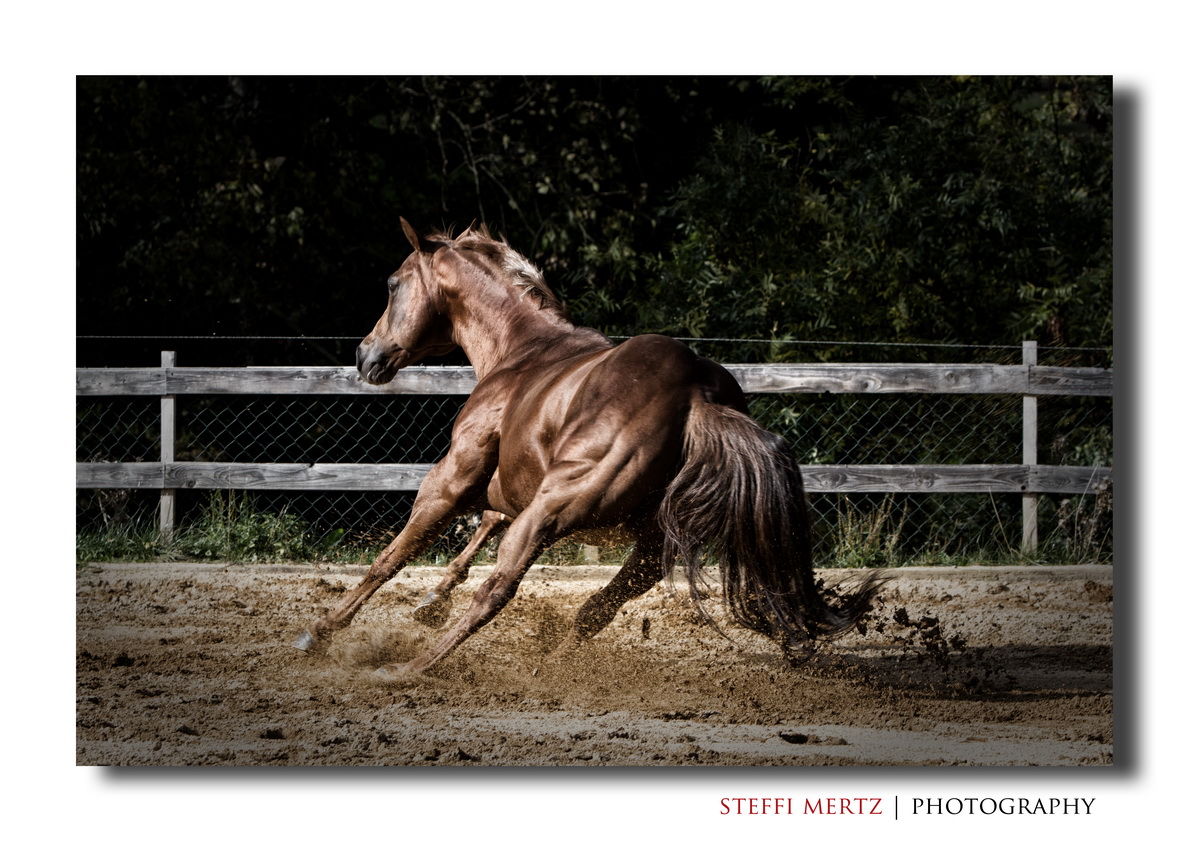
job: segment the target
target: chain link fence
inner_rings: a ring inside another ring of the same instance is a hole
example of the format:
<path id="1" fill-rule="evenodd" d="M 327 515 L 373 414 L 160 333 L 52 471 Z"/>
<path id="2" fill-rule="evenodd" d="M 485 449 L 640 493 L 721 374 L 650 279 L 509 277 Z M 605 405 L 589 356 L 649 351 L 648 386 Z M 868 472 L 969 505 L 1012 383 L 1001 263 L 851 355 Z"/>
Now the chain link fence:
<path id="1" fill-rule="evenodd" d="M 268 463 L 431 463 L 447 452 L 453 419 L 466 400 L 465 396 L 287 396 L 203 395 L 177 398 L 176 460 L 181 461 Z M 1022 461 L 1021 396 L 989 394 L 793 394 L 750 396 L 752 413 L 763 426 L 784 436 L 802 464 L 1018 464 Z M 961 563 L 962 559 L 1016 553 L 1022 528 L 1020 495 L 980 493 L 811 494 L 820 563 L 875 566 L 914 563 Z M 310 544 L 331 551 L 378 546 L 393 537 L 409 514 L 414 494 L 401 492 L 239 491 L 251 511 L 281 513 L 302 526 Z M 899 362 L 1020 364 L 1018 347 L 730 342 L 726 340 L 688 340 L 698 352 L 722 362 Z M 112 396 L 77 399 L 76 461 L 152 462 L 160 460 L 160 399 Z M 1112 466 L 1112 398 L 1039 398 L 1039 463 L 1054 465 Z M 1043 496 L 1039 505 L 1044 546 L 1071 560 L 1109 561 L 1113 554 L 1109 493 L 1082 498 Z M 160 497 L 156 491 L 100 489 L 77 491 L 77 528 L 80 533 L 128 523 L 151 523 Z M 1109 349 L 1040 349 L 1042 365 L 1111 366 Z M 180 489 L 176 501 L 180 530 L 206 515 L 212 496 L 229 493 Z M 465 541 L 465 524 L 458 524 L 430 553 L 439 561 L 455 553 Z M 197 355 L 178 364 L 205 365 Z"/>

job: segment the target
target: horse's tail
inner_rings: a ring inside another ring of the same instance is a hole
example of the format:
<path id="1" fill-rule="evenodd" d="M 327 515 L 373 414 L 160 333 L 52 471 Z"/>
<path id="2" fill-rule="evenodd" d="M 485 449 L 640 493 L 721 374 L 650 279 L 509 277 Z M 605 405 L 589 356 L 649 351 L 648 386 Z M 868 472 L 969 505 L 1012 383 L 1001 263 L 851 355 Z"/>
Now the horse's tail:
<path id="1" fill-rule="evenodd" d="M 725 601 L 737 622 L 780 643 L 785 650 L 802 647 L 815 639 L 834 636 L 851 629 L 868 611 L 881 582 L 877 574 L 868 575 L 853 591 L 831 602 L 817 589 L 812 564 L 813 544 L 809 514 L 800 471 L 781 436 L 770 433 L 745 414 L 724 405 L 707 402 L 698 396 L 692 405 L 685 428 L 683 465 L 667 489 L 657 515 L 664 533 L 663 564 L 669 575 L 679 563 L 685 564 L 695 604 L 701 610 L 700 566 L 707 553 L 718 560 Z"/>

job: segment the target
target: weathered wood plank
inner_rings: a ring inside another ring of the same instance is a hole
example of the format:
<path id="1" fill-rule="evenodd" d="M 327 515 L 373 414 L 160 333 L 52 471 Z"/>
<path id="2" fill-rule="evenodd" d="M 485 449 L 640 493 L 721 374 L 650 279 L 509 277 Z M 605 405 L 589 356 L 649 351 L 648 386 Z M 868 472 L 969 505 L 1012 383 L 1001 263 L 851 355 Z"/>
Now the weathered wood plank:
<path id="1" fill-rule="evenodd" d="M 1026 372 L 1024 367 L 968 364 L 954 365 L 882 364 L 878 365 L 823 364 L 798 365 L 782 364 L 765 365 L 761 364 L 729 365 L 725 366 L 738 380 L 746 393 L 850 393 L 873 394 L 916 393 L 978 394 L 983 393 L 1011 394 L 1022 392 L 1026 384 Z"/>
<path id="2" fill-rule="evenodd" d="M 298 368 L 292 367 L 195 368 L 171 368 L 167 373 L 166 387 L 174 394 L 302 394 L 318 395 L 331 394 L 355 394 L 359 392 L 358 373 L 353 368 L 339 367 Z"/>
<path id="3" fill-rule="evenodd" d="M 428 464 L 328 464 L 192 463 L 176 462 L 165 465 L 164 480 L 167 487 L 209 489 L 222 488 L 256 490 L 379 491 L 416 491 L 432 466 Z"/>
<path id="4" fill-rule="evenodd" d="M 1096 467 L 997 465 L 806 465 L 802 469 L 806 491 L 818 493 L 892 492 L 897 493 L 1026 493 L 1085 494 L 1096 493 L 1096 483 L 1111 476 L 1111 468 Z"/>
<path id="5" fill-rule="evenodd" d="M 1049 366 L 1034 366 L 1029 369 L 1028 383 L 1025 391 L 1031 395 L 1043 396 L 1056 395 L 1071 395 L 1097 397 L 1110 397 L 1113 393 L 1113 369 L 1080 368 Z"/>
<path id="6" fill-rule="evenodd" d="M 742 364 L 725 366 L 738 379 L 744 391 L 752 394 L 807 393 L 897 394 L 902 393 L 1072 395 L 1107 396 L 1112 394 L 1112 370 L 1033 366 L 881 364 L 877 365 L 821 364 Z M 76 394 L 80 396 L 119 395 L 221 394 L 364 395 L 377 394 L 466 395 L 477 385 L 472 367 L 418 366 L 402 370 L 391 383 L 376 387 L 362 381 L 353 367 L 301 367 L 76 369 Z"/>
<path id="7" fill-rule="evenodd" d="M 86 462 L 76 464 L 76 489 L 116 489 L 120 488 L 139 489 L 164 489 L 162 465 L 158 462 L 130 463 Z"/>
<path id="8" fill-rule="evenodd" d="M 1031 473 L 1026 491 L 1047 494 L 1096 494 L 1101 490 L 1100 485 L 1106 481 L 1112 481 L 1112 469 L 1107 467 L 1060 466 L 1036 465 L 1031 467 Z"/>
<path id="9" fill-rule="evenodd" d="M 76 368 L 76 396 L 80 397 L 114 395 L 133 396 L 159 396 L 165 394 L 165 368 L 141 368 L 95 369 Z"/>
<path id="10" fill-rule="evenodd" d="M 175 395 L 166 394 L 160 398 L 160 420 L 161 426 L 160 449 L 160 458 L 162 463 L 169 463 L 175 460 L 176 408 L 177 399 Z M 175 521 L 176 489 L 163 488 L 160 497 L 159 521 L 161 536 L 168 542 L 172 537 Z M 167 369 L 176 366 L 176 351 L 163 351 L 161 357 L 162 367 Z"/>
<path id="11" fill-rule="evenodd" d="M 176 394 L 225 394 L 229 393 L 327 395 L 417 394 L 430 395 L 468 395 L 477 383 L 472 367 L 418 367 L 405 368 L 388 384 L 377 386 L 365 383 L 353 367 L 322 367 L 176 368 L 167 373 L 165 388 Z"/>
<path id="12" fill-rule="evenodd" d="M 1033 466 L 1038 465 L 1038 398 L 1031 393 L 1022 398 L 1022 461 L 1024 465 Z M 1032 492 L 1023 494 L 1021 507 L 1022 527 L 1022 542 L 1021 547 L 1024 553 L 1032 553 L 1038 545 L 1039 534 L 1038 527 L 1039 522 L 1038 495 Z M 1029 378 L 1038 362 L 1038 343 L 1034 340 L 1023 342 L 1022 363 L 1028 367 Z"/>
<path id="13" fill-rule="evenodd" d="M 76 369 L 76 395 L 85 397 L 109 395 L 222 394 L 363 395 L 387 394 L 468 395 L 477 383 L 472 367 L 437 367 L 427 366 L 404 369 L 389 384 L 375 386 L 362 381 L 354 367 L 267 367 L 219 368 L 181 367 L 176 368 Z"/>
<path id="14" fill-rule="evenodd" d="M 266 490 L 411 491 L 415 491 L 430 468 L 430 464 L 291 464 L 174 462 L 170 463 L 77 463 L 76 488 L 224 488 Z M 816 493 L 893 492 L 934 493 L 976 493 L 980 492 L 1081 494 L 1096 493 L 1098 483 L 1112 476 L 1111 468 L 1052 466 L 990 465 L 810 465 L 802 467 L 806 490 Z"/>
<path id="15" fill-rule="evenodd" d="M 971 492 L 1022 492 L 1026 486 L 1029 475 L 1027 467 L 1019 465 L 809 465 L 802 467 L 806 491 L 822 493 L 892 492 L 960 493 Z"/>

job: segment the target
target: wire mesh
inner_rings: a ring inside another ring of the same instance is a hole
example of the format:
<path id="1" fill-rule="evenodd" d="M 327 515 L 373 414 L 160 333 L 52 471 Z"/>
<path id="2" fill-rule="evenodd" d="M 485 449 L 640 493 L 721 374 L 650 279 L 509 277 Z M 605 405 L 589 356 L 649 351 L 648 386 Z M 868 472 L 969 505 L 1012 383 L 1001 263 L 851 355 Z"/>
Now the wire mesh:
<path id="1" fill-rule="evenodd" d="M 466 400 L 461 396 L 276 396 L 212 395 L 178 398 L 176 457 L 178 461 L 325 463 L 425 463 L 439 461 L 448 450 L 451 424 Z M 1019 464 L 1022 460 L 1022 397 L 1010 395 L 914 394 L 808 394 L 750 395 L 751 414 L 765 427 L 785 437 L 801 464 Z M 1022 530 L 1019 494 L 828 494 L 810 495 L 822 563 L 873 565 L 946 562 L 961 556 L 1017 551 Z M 252 511 L 278 513 L 300 524 L 313 548 L 373 546 L 388 541 L 408 517 L 414 494 L 397 492 L 246 491 Z M 77 399 L 76 461 L 138 462 L 160 460 L 159 401 L 151 398 L 99 397 Z M 1113 445 L 1112 399 L 1106 398 L 1039 398 L 1039 461 L 1044 464 L 1111 466 Z M 1108 560 L 1112 552 L 1111 511 L 1097 498 L 1045 497 L 1040 508 L 1042 534 L 1073 554 Z M 1019 363 L 1020 349 L 917 346 L 882 348 L 846 345 L 827 348 L 767 345 L 763 354 L 812 361 L 863 354 L 870 359 L 901 361 Z M 78 490 L 76 524 L 80 532 L 122 522 L 151 522 L 160 496 L 154 491 Z M 208 515 L 210 499 L 229 493 L 181 489 L 176 500 L 180 529 Z M 1103 365 L 1111 361 L 1105 349 L 1041 349 L 1041 365 Z M 730 363 L 755 356 L 759 348 L 708 340 L 719 360 Z M 430 554 L 441 559 L 461 548 L 466 532 L 461 524 L 448 532 Z"/>

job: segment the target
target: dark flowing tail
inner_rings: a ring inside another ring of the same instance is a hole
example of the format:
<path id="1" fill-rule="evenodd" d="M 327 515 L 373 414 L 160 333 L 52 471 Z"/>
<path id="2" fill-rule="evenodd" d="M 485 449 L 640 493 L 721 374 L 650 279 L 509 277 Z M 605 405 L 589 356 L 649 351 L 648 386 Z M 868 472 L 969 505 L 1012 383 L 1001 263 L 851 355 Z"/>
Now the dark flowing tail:
<path id="1" fill-rule="evenodd" d="M 694 599 L 700 611 L 700 565 L 707 554 L 717 559 L 726 603 L 737 622 L 776 641 L 786 649 L 802 647 L 816 639 L 835 636 L 850 630 L 868 611 L 881 582 L 877 573 L 867 576 L 856 589 L 831 604 L 817 588 L 812 565 L 813 540 L 800 471 L 781 436 L 770 433 L 745 414 L 731 408 L 697 399 L 691 408 L 684 435 L 684 464 L 668 488 L 659 509 L 659 521 L 665 535 L 663 560 L 667 574 L 683 562 Z"/>

